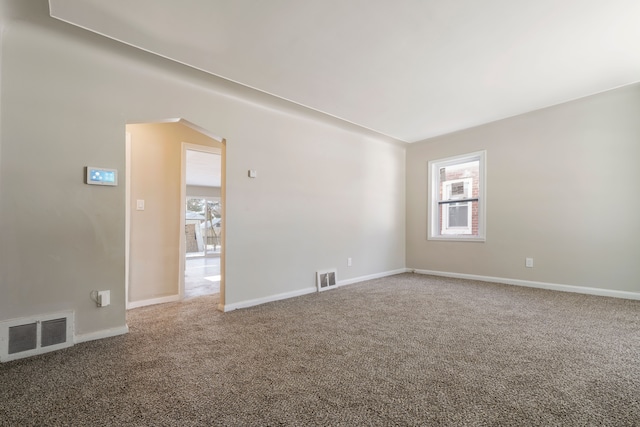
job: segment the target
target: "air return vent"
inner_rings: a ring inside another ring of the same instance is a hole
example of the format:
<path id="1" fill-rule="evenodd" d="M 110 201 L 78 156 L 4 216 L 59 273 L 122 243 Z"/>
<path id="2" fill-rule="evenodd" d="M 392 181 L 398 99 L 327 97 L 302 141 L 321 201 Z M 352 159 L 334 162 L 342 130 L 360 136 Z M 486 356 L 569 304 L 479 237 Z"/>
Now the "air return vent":
<path id="1" fill-rule="evenodd" d="M 331 270 L 319 271 L 317 273 L 317 285 L 318 291 L 322 291 L 337 287 L 337 273 L 335 268 Z"/>
<path id="2" fill-rule="evenodd" d="M 30 323 L 22 325 L 12 326 L 8 328 L 9 333 L 8 346 L 8 354 L 12 354 L 37 349 L 37 323 Z"/>
<path id="3" fill-rule="evenodd" d="M 67 318 L 61 318 L 43 321 L 41 323 L 41 346 L 44 347 L 65 343 L 67 340 Z"/>
<path id="4" fill-rule="evenodd" d="M 73 345 L 73 311 L 11 320 L 0 322 L 0 363 L 64 348 Z"/>

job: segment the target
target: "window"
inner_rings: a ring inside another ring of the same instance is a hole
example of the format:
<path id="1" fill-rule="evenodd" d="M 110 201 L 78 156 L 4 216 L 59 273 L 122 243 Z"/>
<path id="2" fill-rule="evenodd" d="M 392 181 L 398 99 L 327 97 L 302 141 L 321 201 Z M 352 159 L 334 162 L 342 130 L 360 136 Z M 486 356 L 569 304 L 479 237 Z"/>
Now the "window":
<path id="1" fill-rule="evenodd" d="M 441 234 L 466 235 L 470 235 L 473 231 L 473 222 L 471 202 L 452 202 L 456 200 L 466 200 L 472 198 L 472 184 L 473 180 L 470 178 L 448 180 L 443 183 L 444 191 L 444 195 L 443 200 L 452 201 L 443 205 L 442 225 Z"/>
<path id="2" fill-rule="evenodd" d="M 429 205 L 428 236 L 429 240 L 458 240 L 485 241 L 485 161 L 486 153 L 483 151 L 429 162 Z"/>

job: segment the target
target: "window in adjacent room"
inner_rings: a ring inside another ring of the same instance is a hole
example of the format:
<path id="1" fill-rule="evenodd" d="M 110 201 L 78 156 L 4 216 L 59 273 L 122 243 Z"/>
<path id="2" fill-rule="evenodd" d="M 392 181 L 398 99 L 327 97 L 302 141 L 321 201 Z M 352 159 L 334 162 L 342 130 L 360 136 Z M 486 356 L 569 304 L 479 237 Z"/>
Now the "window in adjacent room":
<path id="1" fill-rule="evenodd" d="M 486 153 L 483 151 L 429 162 L 429 192 L 428 239 L 433 240 L 457 240 L 484 241 L 486 237 L 485 230 L 485 161 Z"/>

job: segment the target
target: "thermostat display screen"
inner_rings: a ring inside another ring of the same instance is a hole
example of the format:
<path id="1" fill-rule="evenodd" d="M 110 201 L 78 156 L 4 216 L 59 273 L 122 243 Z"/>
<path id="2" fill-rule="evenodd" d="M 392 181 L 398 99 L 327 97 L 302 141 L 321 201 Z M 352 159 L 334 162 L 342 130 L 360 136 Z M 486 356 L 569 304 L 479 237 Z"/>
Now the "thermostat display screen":
<path id="1" fill-rule="evenodd" d="M 117 169 L 111 169 L 91 167 L 87 167 L 86 178 L 87 184 L 117 186 Z"/>

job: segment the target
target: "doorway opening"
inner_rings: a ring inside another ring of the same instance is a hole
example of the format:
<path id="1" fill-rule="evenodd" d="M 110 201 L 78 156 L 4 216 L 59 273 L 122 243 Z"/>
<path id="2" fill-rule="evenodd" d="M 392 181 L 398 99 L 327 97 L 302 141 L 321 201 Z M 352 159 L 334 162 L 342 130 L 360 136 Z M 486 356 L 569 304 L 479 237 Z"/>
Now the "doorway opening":
<path id="1" fill-rule="evenodd" d="M 217 305 L 220 310 L 224 308 L 225 220 L 225 141 L 182 119 L 173 119 L 154 123 L 134 123 L 126 125 L 126 260 L 125 267 L 126 309 L 180 300 L 192 296 L 185 291 L 185 276 L 188 258 L 198 260 L 203 264 L 200 269 L 204 280 L 215 285 L 206 292 L 219 294 Z M 188 197 L 192 199 L 190 205 L 202 205 L 201 212 L 191 212 L 189 216 L 201 213 L 204 219 L 187 221 Z M 187 257 L 187 234 L 190 228 L 198 252 L 191 254 L 198 257 Z M 216 157 L 216 165 L 210 166 L 206 173 L 197 169 L 208 167 L 197 160 L 205 155 Z M 190 176 L 195 169 L 195 176 L 215 176 L 215 180 L 198 181 Z M 187 156 L 196 158 L 188 163 Z M 212 268 L 206 264 L 216 264 Z"/>
<path id="2" fill-rule="evenodd" d="M 220 259 L 222 251 L 222 224 L 221 175 L 221 153 L 214 149 L 197 147 L 188 144 L 184 147 L 186 196 L 185 205 L 185 239 L 184 298 L 189 298 L 220 293 L 221 272 L 220 265 Z"/>

